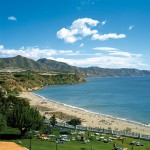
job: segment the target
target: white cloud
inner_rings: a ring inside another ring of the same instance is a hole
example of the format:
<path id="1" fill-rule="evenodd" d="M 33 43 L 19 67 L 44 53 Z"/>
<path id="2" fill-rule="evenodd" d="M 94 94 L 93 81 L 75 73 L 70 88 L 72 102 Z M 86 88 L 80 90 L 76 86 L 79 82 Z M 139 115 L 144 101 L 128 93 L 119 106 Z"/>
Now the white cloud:
<path id="1" fill-rule="evenodd" d="M 100 57 L 96 56 L 94 57 L 90 57 L 83 59 L 84 58 L 78 59 L 80 58 L 76 59 L 73 59 L 59 58 L 54 59 L 54 60 L 64 62 L 69 64 L 75 66 L 83 67 L 96 66 L 104 68 L 138 68 L 145 65 L 146 64 L 143 64 L 141 59 L 139 58 L 129 57 L 125 57 L 121 58 L 123 57 L 106 56 L 102 56 Z"/>
<path id="2" fill-rule="evenodd" d="M 134 25 L 130 25 L 128 29 L 128 30 L 132 30 L 134 27 Z"/>
<path id="3" fill-rule="evenodd" d="M 82 43 L 78 46 L 81 47 L 85 46 L 84 45 L 84 43 Z"/>
<path id="4" fill-rule="evenodd" d="M 110 47 L 96 47 L 92 49 L 102 51 L 102 53 L 86 53 L 78 51 L 70 50 L 66 50 L 46 49 L 42 49 L 38 47 L 22 47 L 18 49 L 8 49 L 6 48 L 2 45 L 0 45 L 0 56 L 4 58 L 9 57 L 13 57 L 17 55 L 21 55 L 32 59 L 37 60 L 41 58 L 45 58 L 52 59 L 58 61 L 65 62 L 71 65 L 82 67 L 96 66 L 100 67 L 111 68 L 138 68 L 143 67 L 142 54 L 136 54 L 123 51 L 120 50 L 116 48 Z"/>
<path id="5" fill-rule="evenodd" d="M 109 53 L 109 55 L 113 55 L 117 56 L 118 54 L 118 56 L 131 57 L 141 57 L 143 55 L 141 54 L 133 54 L 128 52 L 118 51 L 113 51 Z"/>
<path id="6" fill-rule="evenodd" d="M 129 52 L 125 52 L 120 50 L 116 48 L 110 47 L 96 47 L 92 49 L 97 50 L 104 51 L 109 55 L 115 56 L 126 57 L 140 57 L 143 55 L 141 54 L 134 54 Z"/>
<path id="7" fill-rule="evenodd" d="M 4 46 L 2 45 L 0 45 L 0 50 L 4 49 Z"/>
<path id="8" fill-rule="evenodd" d="M 102 22 L 102 26 L 104 26 L 105 25 L 107 21 L 105 20 L 103 21 Z"/>
<path id="9" fill-rule="evenodd" d="M 75 29 L 75 32 L 73 33 L 77 34 L 81 34 L 83 36 L 88 36 L 94 34 L 98 32 L 97 30 L 91 30 L 91 28 L 97 26 L 97 25 L 99 22 L 99 21 L 91 19 L 92 18 L 81 18 L 83 19 L 78 19 L 73 22 L 71 27 L 70 28 L 73 32 Z"/>
<path id="10" fill-rule="evenodd" d="M 42 58 L 46 58 L 58 55 L 70 55 L 75 52 L 72 51 L 74 50 L 63 50 L 47 49 L 41 49 L 37 47 L 30 47 L 24 48 L 26 47 L 22 47 L 19 49 L 7 49 L 3 47 L 5 46 L 1 45 L 0 46 L 0 56 L 3 57 L 13 57 L 19 55 L 30 58 L 36 60 Z"/>
<path id="11" fill-rule="evenodd" d="M 110 39 L 121 39 L 126 37 L 126 35 L 124 34 L 108 33 L 110 34 L 102 34 L 104 35 L 99 34 L 95 34 L 92 36 L 92 40 L 97 40 L 104 41 Z"/>
<path id="12" fill-rule="evenodd" d="M 9 15 L 8 20 L 12 21 L 16 21 L 18 19 L 14 16 L 10 16 Z"/>
<path id="13" fill-rule="evenodd" d="M 63 40 L 68 43 L 73 43 L 77 41 L 78 40 L 80 39 L 74 36 L 75 35 L 77 34 L 77 30 L 73 30 L 71 31 L 67 29 L 63 28 L 57 32 L 57 37 L 61 39 L 65 39 Z"/>
<path id="14" fill-rule="evenodd" d="M 95 34 L 99 31 L 95 30 L 91 30 L 91 28 L 96 26 L 99 22 L 96 20 L 94 20 L 90 18 L 81 18 L 83 19 L 79 19 L 75 20 L 69 28 L 70 29 L 63 28 L 57 32 L 57 37 L 60 39 L 64 39 L 65 42 L 69 43 L 73 43 L 77 41 L 77 40 L 81 40 L 83 37 L 88 36 L 94 34 Z"/>
<path id="15" fill-rule="evenodd" d="M 117 48 L 107 47 L 96 47 L 92 49 L 96 50 L 109 51 L 117 51 L 118 49 Z"/>
<path id="16" fill-rule="evenodd" d="M 92 36 L 92 40 L 97 40 L 104 41 L 110 39 L 119 39 L 124 38 L 127 36 L 124 34 L 109 33 L 107 34 L 100 34 L 98 30 L 94 29 L 91 29 L 98 26 L 96 25 L 100 22 L 98 20 L 94 20 L 90 18 L 80 18 L 76 20 L 72 23 L 72 24 L 68 29 L 64 28 L 60 29 L 57 33 L 57 37 L 60 39 L 62 39 L 67 43 L 73 43 L 79 40 L 81 40 L 85 37 L 88 36 Z M 102 25 L 104 25 L 106 24 L 106 20 L 104 20 L 103 22 L 102 20 Z"/>

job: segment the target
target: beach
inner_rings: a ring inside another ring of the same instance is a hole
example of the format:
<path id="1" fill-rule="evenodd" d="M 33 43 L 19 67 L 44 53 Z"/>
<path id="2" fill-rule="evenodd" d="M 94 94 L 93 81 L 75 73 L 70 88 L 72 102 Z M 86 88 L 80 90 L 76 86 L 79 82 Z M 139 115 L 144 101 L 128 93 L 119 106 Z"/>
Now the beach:
<path id="1" fill-rule="evenodd" d="M 81 119 L 82 121 L 82 125 L 88 127 L 96 127 L 108 129 L 109 128 L 116 130 L 122 131 L 128 129 L 130 129 L 131 132 L 143 134 L 148 135 L 150 134 L 150 126 L 139 123 L 136 122 L 123 119 L 108 115 L 104 114 L 98 114 L 85 110 L 67 105 L 53 101 L 54 100 L 48 100 L 43 97 L 42 97 L 31 92 L 22 92 L 21 94 L 20 92 L 20 97 L 27 98 L 29 101 L 31 106 L 36 107 L 40 107 L 45 109 L 41 109 L 40 112 L 43 116 L 44 115 L 49 119 L 52 115 L 52 114 L 57 112 L 66 114 L 67 115 L 72 117 L 76 117 Z M 58 122 L 65 122 L 65 120 L 60 118 L 59 117 Z"/>

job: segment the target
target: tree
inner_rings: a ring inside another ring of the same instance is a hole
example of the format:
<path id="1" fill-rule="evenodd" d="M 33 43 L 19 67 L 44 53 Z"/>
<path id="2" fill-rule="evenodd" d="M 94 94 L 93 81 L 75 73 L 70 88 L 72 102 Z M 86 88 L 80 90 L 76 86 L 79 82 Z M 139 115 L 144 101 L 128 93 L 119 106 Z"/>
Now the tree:
<path id="1" fill-rule="evenodd" d="M 29 103 L 24 99 L 16 97 L 8 97 L 10 98 L 12 103 L 11 107 L 10 112 L 8 115 L 8 124 L 12 127 L 18 128 L 20 130 L 21 134 L 21 136 L 24 136 L 27 131 L 34 130 L 39 130 L 42 126 L 43 128 L 44 121 L 43 117 L 40 114 L 36 109 L 30 107 Z"/>
<path id="2" fill-rule="evenodd" d="M 79 125 L 81 124 L 81 120 L 78 118 L 74 118 L 72 119 L 68 122 L 67 123 L 74 126 Z"/>
<path id="3" fill-rule="evenodd" d="M 6 118 L 7 118 L 7 114 L 8 114 L 11 107 L 11 103 L 10 99 L 9 99 L 4 95 L 3 94 L 0 90 L 0 113 Z"/>
<path id="4" fill-rule="evenodd" d="M 128 127 L 125 129 L 128 134 L 129 131 L 130 133 L 132 129 Z"/>
<path id="5" fill-rule="evenodd" d="M 56 119 L 55 114 L 50 118 L 50 122 L 53 127 L 57 124 L 57 120 Z"/>
<path id="6" fill-rule="evenodd" d="M 40 115 L 39 111 L 38 111 L 30 106 L 28 101 L 26 99 L 18 97 L 12 96 L 11 95 L 8 97 L 4 96 L 0 90 L 0 125 L 1 130 L 5 125 L 7 120 L 7 125 L 14 127 L 19 129 L 21 133 L 21 136 L 24 136 L 26 132 L 33 129 L 35 130 L 39 130 L 44 124 L 44 120 L 43 116 Z"/>
<path id="7" fill-rule="evenodd" d="M 4 130 L 5 130 L 6 126 L 6 120 L 2 114 L 0 114 L 0 132 Z"/>

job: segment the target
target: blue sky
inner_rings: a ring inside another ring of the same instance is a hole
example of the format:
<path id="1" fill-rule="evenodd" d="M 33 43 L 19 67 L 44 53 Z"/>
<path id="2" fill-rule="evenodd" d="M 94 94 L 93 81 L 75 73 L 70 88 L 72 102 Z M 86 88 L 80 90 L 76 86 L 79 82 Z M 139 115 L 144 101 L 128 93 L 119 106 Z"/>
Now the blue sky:
<path id="1" fill-rule="evenodd" d="M 47 58 L 68 63 L 72 65 L 84 67 L 93 66 L 97 66 L 107 68 L 131 68 L 146 69 L 150 70 L 150 28 L 150 4 L 149 0 L 10 0 L 0 0 L 0 57 L 12 57 L 17 55 L 21 55 L 36 60 L 40 58 Z"/>

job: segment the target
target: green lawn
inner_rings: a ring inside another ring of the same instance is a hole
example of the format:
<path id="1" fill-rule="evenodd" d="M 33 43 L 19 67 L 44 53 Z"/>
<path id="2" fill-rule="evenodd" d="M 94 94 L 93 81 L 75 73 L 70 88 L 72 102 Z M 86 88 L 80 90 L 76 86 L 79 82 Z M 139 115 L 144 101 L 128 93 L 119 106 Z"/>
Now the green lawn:
<path id="1" fill-rule="evenodd" d="M 104 141 L 99 141 L 94 138 L 91 142 L 85 144 L 83 141 L 72 141 L 59 144 L 57 144 L 57 150 L 112 150 L 113 148 L 113 144 L 115 141 L 118 146 L 122 146 L 127 148 L 130 150 L 132 149 L 132 147 L 129 143 L 132 141 L 138 141 L 144 144 L 144 146 L 134 146 L 134 150 L 150 150 L 150 141 L 145 141 L 136 139 L 128 138 L 125 137 L 125 139 L 123 145 L 121 140 L 117 140 L 107 143 L 102 142 Z M 30 144 L 30 139 L 19 139 L 17 135 L 19 134 L 19 131 L 16 129 L 8 128 L 5 132 L 1 133 L 0 134 L 0 141 L 13 141 L 17 143 L 19 143 L 20 140 L 22 144 L 21 145 L 27 148 L 29 148 Z M 35 137 L 31 139 L 32 150 L 56 150 L 56 142 L 48 140 L 42 140 Z M 58 135 L 58 129 L 54 129 L 56 130 L 53 130 L 53 135 L 54 133 L 57 137 Z M 86 139 L 88 139 L 87 132 L 85 135 Z M 112 135 L 104 135 L 106 138 Z M 74 137 L 77 135 L 71 135 L 70 138 Z"/>
<path id="2" fill-rule="evenodd" d="M 93 149 L 94 150 L 112 150 L 113 148 L 113 142 L 109 143 L 105 143 L 101 141 L 93 141 L 91 145 L 91 142 L 86 144 L 84 142 L 80 141 L 70 141 L 72 142 L 68 142 L 61 144 L 57 144 L 58 150 L 91 150 L 91 146 Z M 56 150 L 56 143 L 54 142 L 46 141 L 38 139 L 32 139 L 32 150 Z M 144 145 L 143 147 L 138 146 L 134 146 L 134 150 L 150 150 L 150 143 L 143 141 L 141 142 L 145 144 Z M 131 150 L 131 145 L 128 143 L 134 139 L 127 139 L 125 143 L 122 145 L 120 141 L 117 141 L 117 145 L 120 146 L 122 146 L 128 148 L 130 150 Z M 30 143 L 29 139 L 24 139 L 26 140 L 21 140 L 22 142 L 22 146 L 24 146 L 28 148 Z M 20 141 L 18 140 L 12 140 L 17 143 Z"/>

